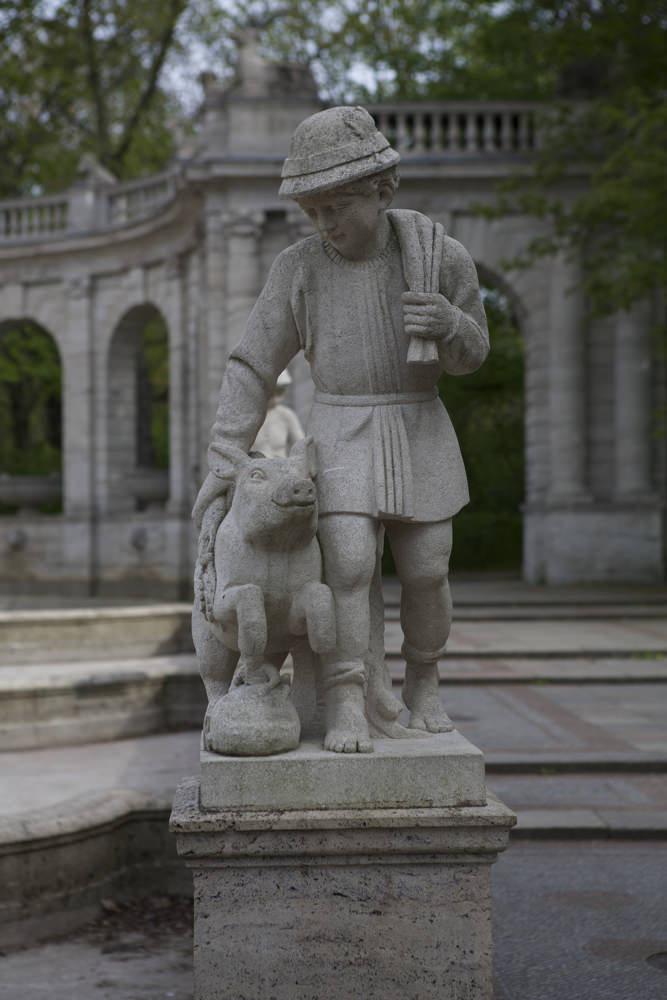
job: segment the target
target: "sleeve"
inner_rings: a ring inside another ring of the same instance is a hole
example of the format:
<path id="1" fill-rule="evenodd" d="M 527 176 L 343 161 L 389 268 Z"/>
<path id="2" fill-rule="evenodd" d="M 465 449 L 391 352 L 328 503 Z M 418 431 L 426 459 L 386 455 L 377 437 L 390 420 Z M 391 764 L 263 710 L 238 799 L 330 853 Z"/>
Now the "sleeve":
<path id="1" fill-rule="evenodd" d="M 472 373 L 480 367 L 489 352 L 489 337 L 486 318 L 480 292 L 476 269 L 471 257 L 462 245 L 450 237 L 446 237 L 440 272 L 440 290 L 452 307 L 451 325 L 450 332 L 440 343 L 439 350 L 442 369 L 449 374 L 456 375 Z"/>
<path id="2" fill-rule="evenodd" d="M 278 376 L 302 346 L 291 304 L 291 287 L 295 280 L 298 264 L 293 247 L 281 253 L 272 266 L 266 283 L 250 315 L 243 338 L 230 355 L 223 378 L 208 453 L 209 468 L 218 478 L 227 479 L 231 474 L 231 468 L 224 454 L 226 447 L 233 446 L 248 452 L 264 420 L 268 401 L 274 390 Z"/>

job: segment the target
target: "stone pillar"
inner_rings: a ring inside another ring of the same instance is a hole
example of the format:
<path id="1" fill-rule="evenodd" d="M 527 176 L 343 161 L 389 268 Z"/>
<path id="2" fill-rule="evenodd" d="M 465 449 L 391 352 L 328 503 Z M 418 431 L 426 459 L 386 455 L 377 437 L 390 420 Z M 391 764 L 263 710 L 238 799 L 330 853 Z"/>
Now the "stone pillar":
<path id="1" fill-rule="evenodd" d="M 227 356 L 238 343 L 243 335 L 248 317 L 260 291 L 260 241 L 264 219 L 263 213 L 247 213 L 236 215 L 228 215 L 225 219 L 225 231 L 227 242 Z"/>
<path id="2" fill-rule="evenodd" d="M 631 310 L 621 312 L 616 316 L 614 369 L 614 494 L 617 501 L 649 500 L 651 496 L 651 419 L 652 415 L 650 305 L 645 302 L 635 305 Z"/>
<path id="3" fill-rule="evenodd" d="M 550 449 L 550 477 L 549 500 L 552 504 L 588 502 L 590 498 L 586 485 L 587 441 L 588 432 L 585 391 L 586 379 L 582 292 L 576 287 L 579 277 L 576 264 L 561 253 L 554 259 L 550 292 L 549 393 Z"/>
<path id="4" fill-rule="evenodd" d="M 188 446 L 188 361 L 186 353 L 186 314 L 183 283 L 183 269 L 179 258 L 175 257 L 169 260 L 165 268 L 165 283 L 166 293 L 163 307 L 168 329 L 169 357 L 169 497 L 167 510 L 171 514 L 181 515 L 188 512 L 189 505 Z"/>
<path id="5" fill-rule="evenodd" d="M 95 406 L 94 353 L 95 349 L 92 322 L 93 282 L 88 274 L 70 276 L 64 285 L 66 304 L 66 338 L 63 354 L 63 505 L 64 514 L 63 557 L 69 571 L 79 576 L 82 586 L 91 593 L 95 591 L 98 572 L 97 506 L 95 484 L 97 453 Z"/>
<path id="6" fill-rule="evenodd" d="M 218 198 L 208 198 L 204 207 L 204 250 L 202 284 L 205 305 L 204 318 L 206 334 L 202 341 L 199 357 L 199 383 L 202 387 L 202 405 L 200 411 L 200 438 L 202 446 L 202 458 L 205 458 L 209 434 L 215 411 L 222 375 L 227 357 L 225 295 L 225 272 L 226 252 L 224 223 L 221 204 Z"/>
<path id="7" fill-rule="evenodd" d="M 93 499 L 93 479 L 92 472 L 94 441 L 92 366 L 92 335 L 91 306 L 92 282 L 86 274 L 68 279 L 64 287 L 66 302 L 66 353 L 63 359 L 63 399 L 64 403 L 63 440 L 63 480 L 64 510 L 66 514 L 88 515 Z"/>

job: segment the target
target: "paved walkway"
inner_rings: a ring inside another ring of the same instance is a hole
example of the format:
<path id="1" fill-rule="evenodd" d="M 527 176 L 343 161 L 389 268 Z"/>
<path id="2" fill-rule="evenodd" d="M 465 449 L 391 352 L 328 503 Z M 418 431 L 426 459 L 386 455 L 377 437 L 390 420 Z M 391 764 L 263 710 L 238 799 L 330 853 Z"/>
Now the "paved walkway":
<path id="1" fill-rule="evenodd" d="M 442 699 L 461 732 L 485 751 L 489 787 L 517 812 L 519 820 L 511 846 L 494 867 L 494 904 L 496 1000 L 667 1000 L 667 915 L 664 876 L 667 854 L 667 596 L 664 588 L 573 588 L 549 591 L 506 580 L 464 581 L 454 585 L 457 613 L 449 652 L 442 664 Z M 77 810 L 98 816 L 118 799 L 167 809 L 178 779 L 198 769 L 199 733 L 190 731 L 80 746 L 4 753 L 0 756 L 0 838 L 22 827 L 38 834 Z M 46 945 L 0 959 L 0 1000 L 118 1000 L 191 999 L 190 939 L 167 924 L 152 935 L 144 928 L 117 926 L 109 916 L 106 937 L 97 930 L 69 936 L 66 944 Z M 43 676 L 64 684 L 106 667 L 102 660 L 93 665 L 37 664 L 0 671 L 0 690 Z M 111 669 L 130 672 L 193 669 L 191 656 L 146 661 L 139 658 L 111 663 Z M 402 671 L 396 597 L 390 585 L 387 633 L 390 667 L 398 684 Z"/>

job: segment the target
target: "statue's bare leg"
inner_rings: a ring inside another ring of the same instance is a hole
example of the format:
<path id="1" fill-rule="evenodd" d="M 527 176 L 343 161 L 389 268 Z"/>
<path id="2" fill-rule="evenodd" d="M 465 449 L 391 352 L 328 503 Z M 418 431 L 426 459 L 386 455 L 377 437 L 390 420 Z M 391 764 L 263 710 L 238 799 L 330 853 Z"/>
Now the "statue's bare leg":
<path id="1" fill-rule="evenodd" d="M 448 578 L 448 568 L 452 542 L 451 520 L 411 525 L 401 522 L 388 522 L 386 526 L 401 586 L 401 622 L 404 638 L 403 652 L 406 659 L 406 671 L 402 697 L 410 712 L 409 727 L 432 732 L 448 732 L 454 727 L 443 707 L 439 692 L 438 660 L 444 651 L 451 625 L 452 606 Z"/>
<path id="2" fill-rule="evenodd" d="M 364 687 L 365 673 L 364 658 L 368 650 L 370 631 L 369 589 L 375 566 L 377 523 L 365 515 L 343 514 L 330 514 L 321 516 L 318 530 L 324 559 L 324 579 L 333 592 L 336 614 L 337 643 L 335 651 L 322 656 L 322 670 L 325 706 L 325 749 L 337 752 L 369 752 L 373 751 L 365 711 Z"/>

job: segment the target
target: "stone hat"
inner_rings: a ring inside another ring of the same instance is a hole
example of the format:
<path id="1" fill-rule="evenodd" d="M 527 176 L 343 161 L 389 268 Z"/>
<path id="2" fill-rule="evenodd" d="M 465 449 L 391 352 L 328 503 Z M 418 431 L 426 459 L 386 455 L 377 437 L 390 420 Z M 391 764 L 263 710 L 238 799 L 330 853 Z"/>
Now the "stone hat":
<path id="1" fill-rule="evenodd" d="M 339 106 L 314 114 L 299 124 L 292 138 L 289 157 L 284 162 L 281 175 L 283 179 L 279 192 L 280 196 L 296 199 L 349 183 L 382 171 L 398 163 L 400 155 L 391 148 L 387 139 L 376 127 L 372 116 L 363 107 Z"/>

